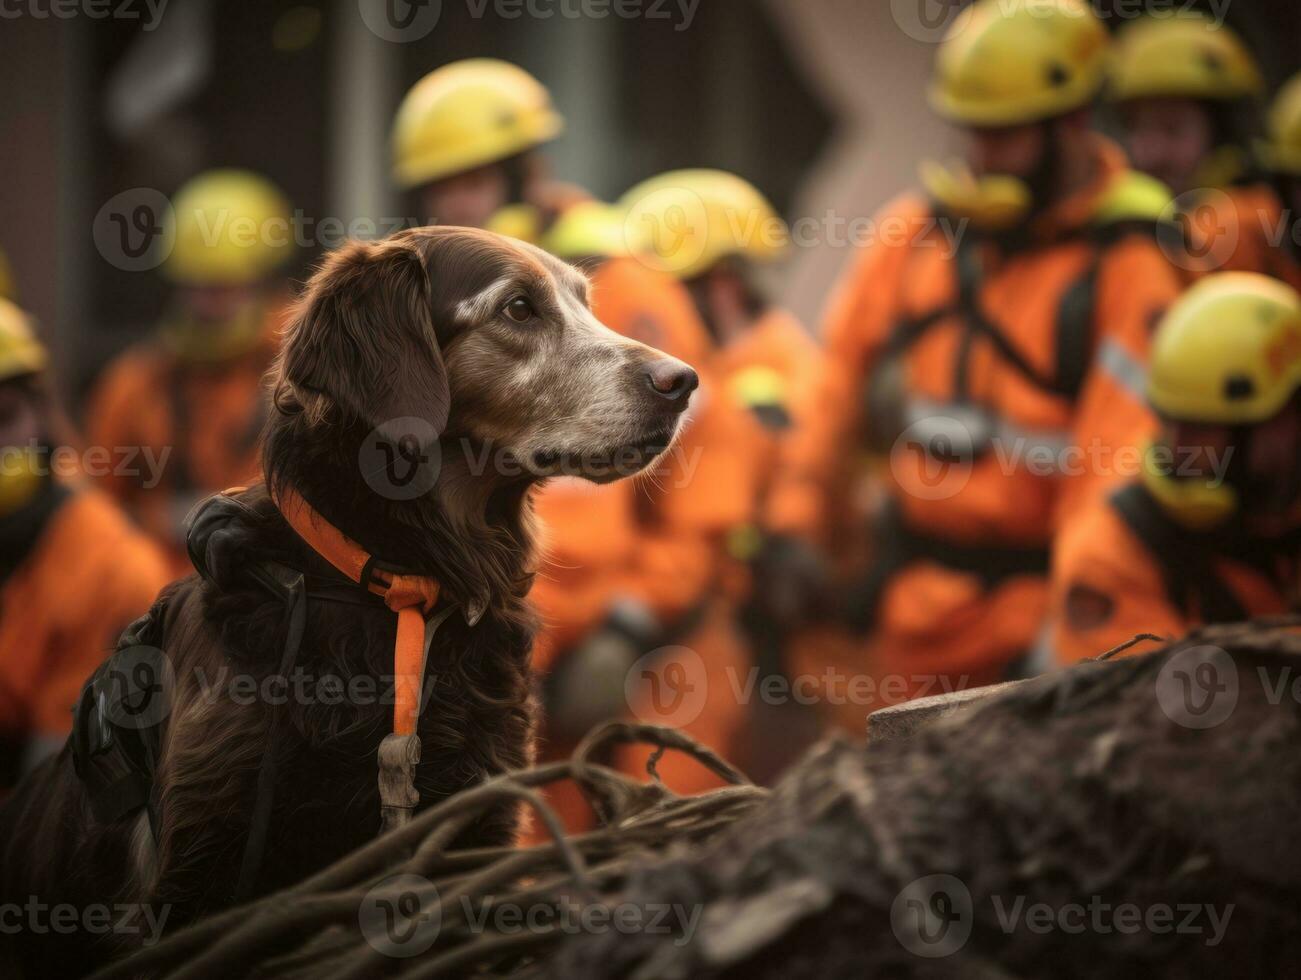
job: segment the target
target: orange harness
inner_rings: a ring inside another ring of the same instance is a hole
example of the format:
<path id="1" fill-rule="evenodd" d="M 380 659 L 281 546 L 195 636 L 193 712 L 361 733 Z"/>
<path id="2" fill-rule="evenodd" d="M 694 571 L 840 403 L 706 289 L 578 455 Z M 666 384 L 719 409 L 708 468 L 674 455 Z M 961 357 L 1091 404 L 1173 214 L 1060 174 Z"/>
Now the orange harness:
<path id="1" fill-rule="evenodd" d="M 387 607 L 397 613 L 397 630 L 394 654 L 394 691 L 393 733 L 402 736 L 414 736 L 421 703 L 421 689 L 425 668 L 426 642 L 426 617 L 433 611 L 440 594 L 440 584 L 433 577 L 402 574 L 379 566 L 377 560 L 318 513 L 294 490 L 287 488 L 272 497 L 281 513 L 292 528 L 309 546 L 342 573 L 368 591 L 383 598 Z"/>

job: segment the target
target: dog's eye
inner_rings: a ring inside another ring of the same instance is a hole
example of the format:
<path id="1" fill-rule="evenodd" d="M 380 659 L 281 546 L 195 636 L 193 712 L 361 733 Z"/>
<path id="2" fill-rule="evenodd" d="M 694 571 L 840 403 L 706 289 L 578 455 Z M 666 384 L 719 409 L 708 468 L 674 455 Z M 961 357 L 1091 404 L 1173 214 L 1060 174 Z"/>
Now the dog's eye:
<path id="1" fill-rule="evenodd" d="M 504 309 L 505 314 L 512 320 L 518 323 L 526 323 L 535 316 L 535 312 L 530 302 L 525 297 L 516 297 L 507 304 Z"/>

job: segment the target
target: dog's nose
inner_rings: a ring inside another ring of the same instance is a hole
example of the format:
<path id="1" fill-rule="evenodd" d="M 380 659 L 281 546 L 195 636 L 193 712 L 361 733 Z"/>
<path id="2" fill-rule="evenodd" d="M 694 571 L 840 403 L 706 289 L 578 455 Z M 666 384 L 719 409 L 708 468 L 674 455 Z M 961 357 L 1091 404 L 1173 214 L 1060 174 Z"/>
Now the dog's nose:
<path id="1" fill-rule="evenodd" d="M 649 385 L 656 394 L 674 403 L 679 410 L 684 409 L 688 403 L 691 392 L 697 388 L 699 381 L 697 373 L 689 366 L 681 362 L 668 358 L 653 361 L 646 370 L 646 377 Z"/>

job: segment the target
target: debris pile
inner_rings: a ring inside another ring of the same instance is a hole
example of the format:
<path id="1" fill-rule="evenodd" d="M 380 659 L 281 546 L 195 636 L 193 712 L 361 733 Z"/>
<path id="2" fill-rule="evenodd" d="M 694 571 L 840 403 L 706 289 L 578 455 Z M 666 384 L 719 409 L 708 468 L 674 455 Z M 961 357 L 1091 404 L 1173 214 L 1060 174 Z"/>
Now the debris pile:
<path id="1" fill-rule="evenodd" d="M 1012 687 L 931 722 L 909 736 L 864 747 L 837 740 L 820 745 L 769 794 L 675 733 L 629 725 L 610 725 L 591 735 L 572 760 L 505 778 L 455 798 L 286 894 L 199 924 L 101 975 L 106 976 L 222 977 L 244 972 L 267 977 L 466 976 L 692 978 L 816 978 L 862 976 L 1091 976 L 1282 975 L 1301 956 L 1301 702 L 1301 636 L 1295 620 L 1210 628 L 1150 655 L 1088 663 Z M 448 852 L 445 844 L 485 805 L 509 794 L 539 806 L 534 787 L 568 775 L 582 785 L 607 822 L 601 829 L 541 847 L 496 853 Z M 380 949 L 357 910 L 363 894 L 399 871 L 421 874 L 436 886 L 441 920 L 426 949 L 412 957 Z M 696 755 L 737 785 L 693 800 L 674 798 L 657 785 L 637 785 L 590 761 L 594 749 L 612 741 L 646 739 Z M 613 911 L 601 928 L 503 928 L 492 916 L 473 924 L 461 910 L 503 900 L 551 909 L 566 901 Z M 629 924 L 659 922 L 659 928 L 618 928 L 620 913 Z"/>

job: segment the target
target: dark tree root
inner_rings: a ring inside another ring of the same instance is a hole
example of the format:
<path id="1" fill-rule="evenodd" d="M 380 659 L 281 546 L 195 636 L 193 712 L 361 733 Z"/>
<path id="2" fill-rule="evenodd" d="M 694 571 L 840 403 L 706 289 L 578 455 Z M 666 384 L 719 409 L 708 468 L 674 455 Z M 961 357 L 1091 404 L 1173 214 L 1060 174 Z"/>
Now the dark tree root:
<path id="1" fill-rule="evenodd" d="M 518 959 L 563 937 L 553 929 L 508 936 L 476 930 L 463 914 L 488 902 L 523 908 L 569 901 L 581 908 L 597 904 L 626 878 L 636 859 L 665 848 L 670 842 L 700 842 L 719 832 L 769 795 L 715 753 L 674 729 L 612 721 L 590 732 L 567 760 L 500 776 L 417 814 L 410 824 L 376 840 L 292 888 L 201 921 L 94 974 L 94 980 L 146 977 L 174 980 L 223 980 L 234 975 L 324 977 L 340 980 L 384 975 L 441 976 L 464 971 L 479 963 Z M 369 944 L 358 926 L 363 900 L 396 902 L 402 889 L 384 884 L 388 878 L 411 874 L 427 879 L 439 899 L 439 940 L 418 960 L 397 960 Z M 615 745 L 638 743 L 689 754 L 733 787 L 700 797 L 679 798 L 657 781 L 641 784 L 597 761 Z M 535 846 L 448 850 L 448 845 L 475 819 L 505 800 L 527 802 L 550 832 L 552 841 Z M 536 788 L 567 779 L 573 779 L 602 821 L 597 829 L 569 837 Z"/>

